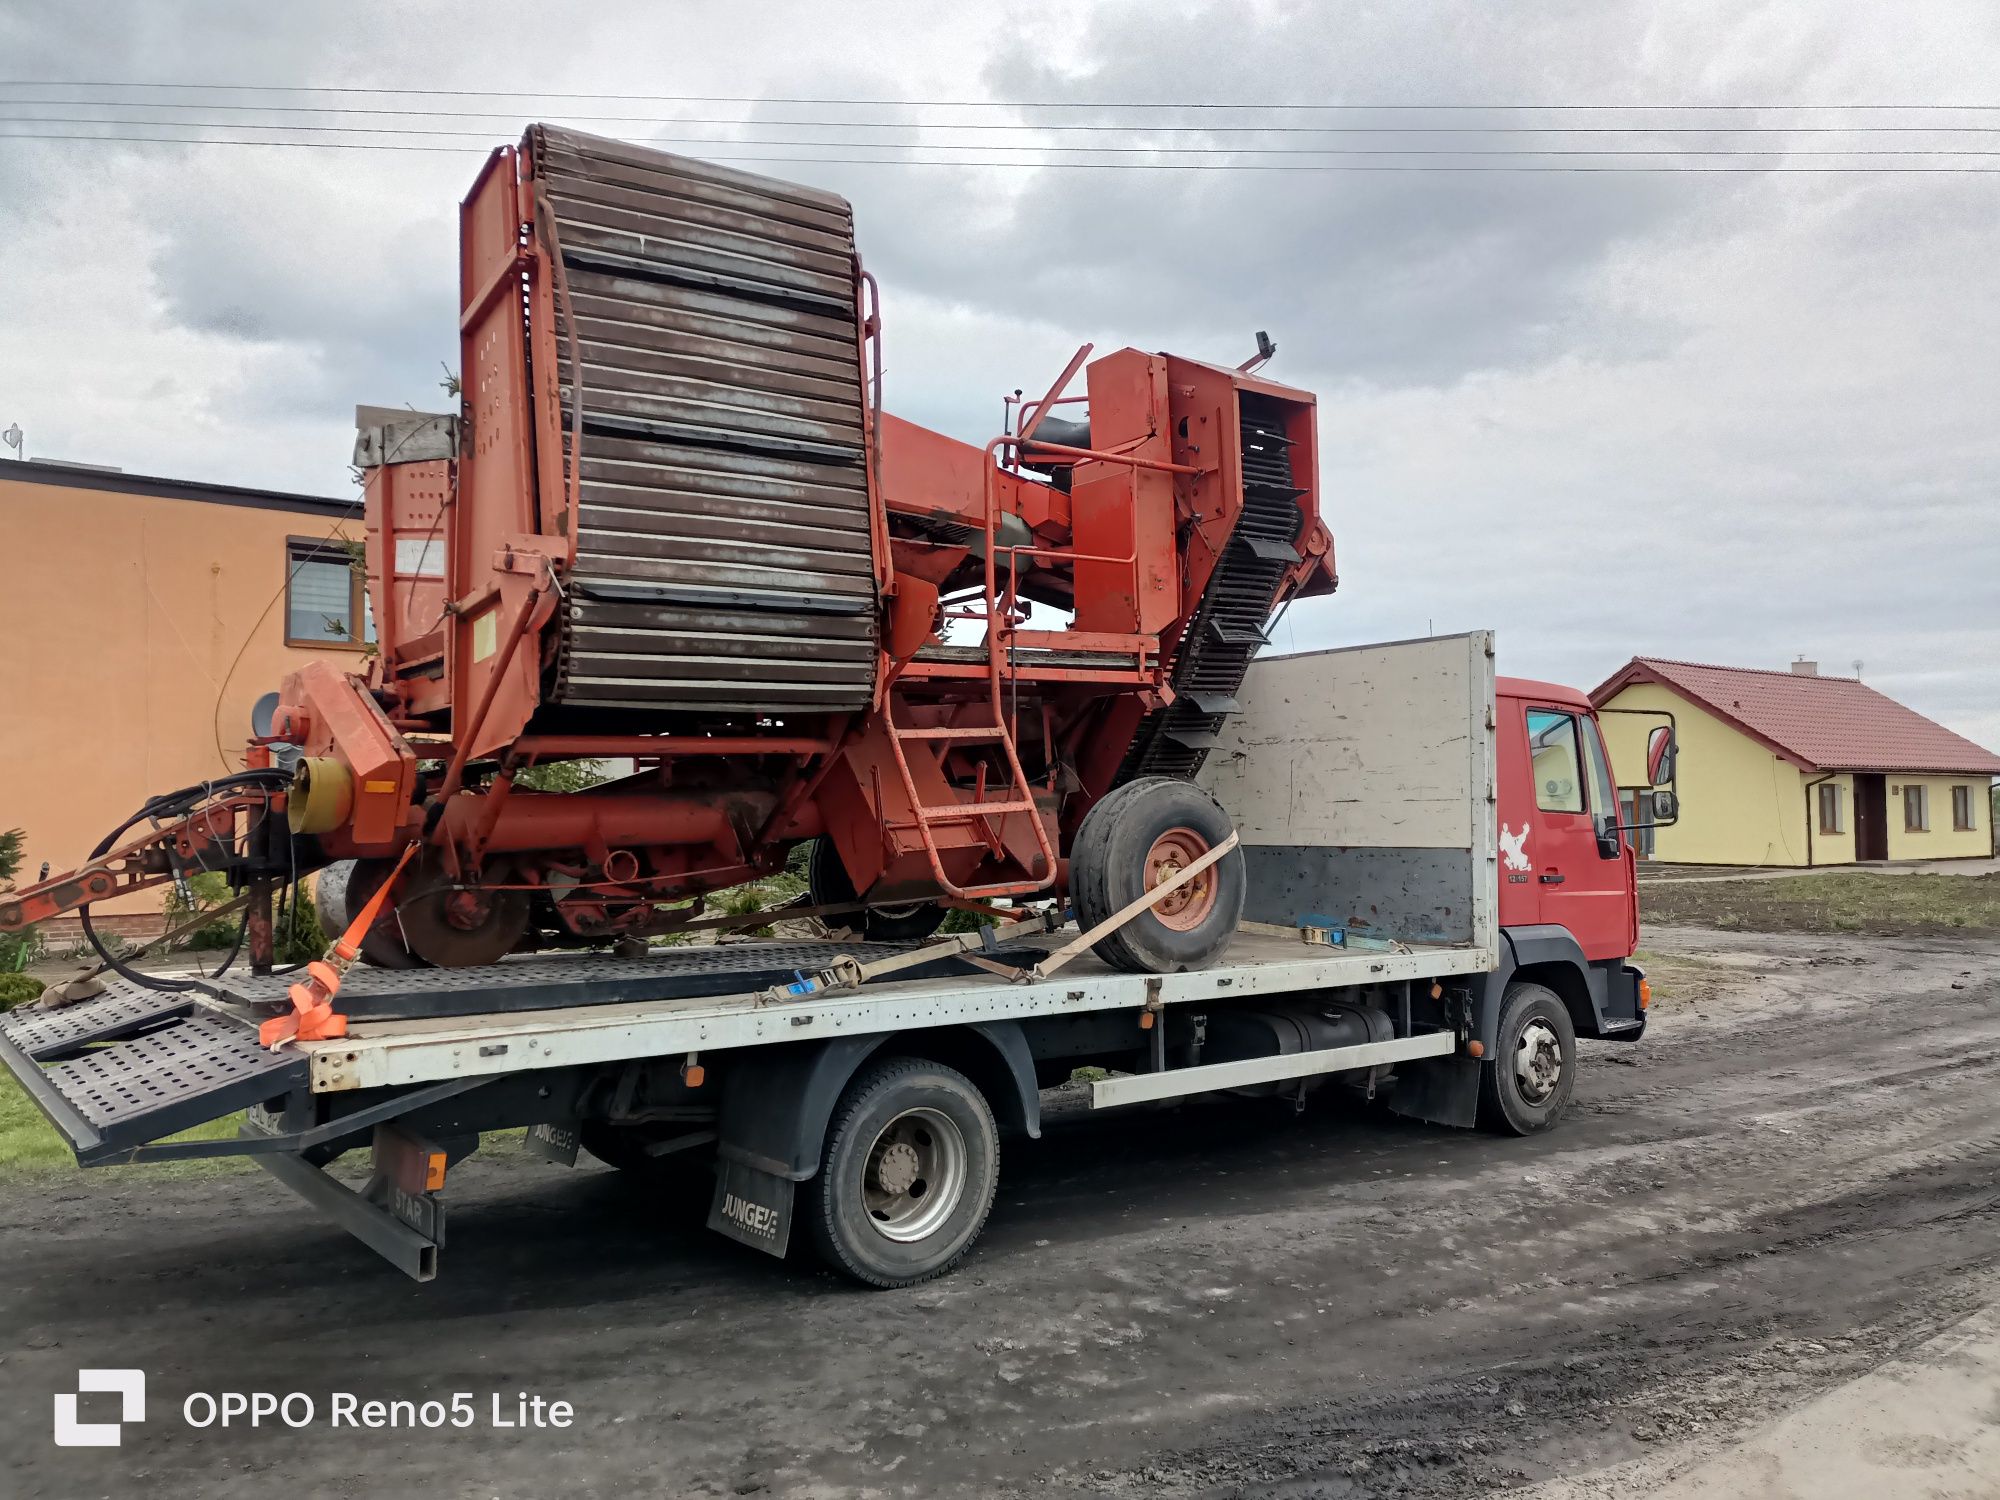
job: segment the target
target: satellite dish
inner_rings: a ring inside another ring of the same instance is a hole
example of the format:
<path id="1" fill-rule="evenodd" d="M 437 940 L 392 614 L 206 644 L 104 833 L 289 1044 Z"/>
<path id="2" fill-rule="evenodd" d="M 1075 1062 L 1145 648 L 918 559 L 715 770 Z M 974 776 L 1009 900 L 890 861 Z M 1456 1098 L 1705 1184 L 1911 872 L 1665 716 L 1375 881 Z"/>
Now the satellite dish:
<path id="1" fill-rule="evenodd" d="M 0 441 L 4 441 L 7 447 L 14 449 L 19 453 L 22 449 L 24 435 L 17 422 L 9 426 L 4 432 L 0 432 Z"/>
<path id="2" fill-rule="evenodd" d="M 261 696 L 254 704 L 250 716 L 253 736 L 264 737 L 272 733 L 276 711 L 280 701 L 279 692 L 271 691 Z"/>

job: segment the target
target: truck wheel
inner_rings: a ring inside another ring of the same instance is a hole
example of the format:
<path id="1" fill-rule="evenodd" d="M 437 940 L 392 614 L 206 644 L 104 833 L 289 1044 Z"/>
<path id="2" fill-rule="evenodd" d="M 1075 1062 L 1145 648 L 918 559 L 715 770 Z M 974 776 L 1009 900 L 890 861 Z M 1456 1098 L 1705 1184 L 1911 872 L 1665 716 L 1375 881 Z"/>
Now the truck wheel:
<path id="1" fill-rule="evenodd" d="M 922 1058 L 892 1057 L 869 1065 L 850 1082 L 834 1111 L 816 1175 L 802 1186 L 802 1211 L 819 1255 L 829 1266 L 875 1288 L 899 1288 L 940 1276 L 962 1259 L 983 1226 L 996 1193 L 999 1156 L 998 1134 L 990 1106 L 968 1077 L 948 1067 Z"/>
<path id="2" fill-rule="evenodd" d="M 1214 800 L 1191 783 L 1165 778 L 1144 778 L 1115 789 L 1090 810 L 1079 828 L 1071 849 L 1071 891 L 1079 927 L 1088 931 L 1226 840 L 1234 830 L 1230 818 Z M 1240 921 L 1248 880 L 1241 849 L 1235 850 L 1151 910 L 1140 913 L 1094 945 L 1096 954 L 1115 969 L 1136 973 L 1168 973 L 1204 968 L 1222 953 Z"/>
<path id="3" fill-rule="evenodd" d="M 873 907 L 865 912 L 834 919 L 856 926 L 867 940 L 889 942 L 921 940 L 933 934 L 945 918 L 945 907 L 934 901 L 918 901 L 892 906 Z M 814 905 L 846 904 L 858 899 L 852 882 L 831 839 L 823 835 L 814 841 L 808 865 L 808 893 Z"/>
<path id="4" fill-rule="evenodd" d="M 1494 1055 L 1481 1064 L 1479 1118 L 1481 1126 L 1501 1134 L 1528 1135 L 1551 1128 L 1567 1108 L 1574 1089 L 1576 1048 L 1573 1026 L 1566 1006 L 1551 990 L 1539 984 L 1525 982 L 1509 985 L 1502 1003 Z"/>

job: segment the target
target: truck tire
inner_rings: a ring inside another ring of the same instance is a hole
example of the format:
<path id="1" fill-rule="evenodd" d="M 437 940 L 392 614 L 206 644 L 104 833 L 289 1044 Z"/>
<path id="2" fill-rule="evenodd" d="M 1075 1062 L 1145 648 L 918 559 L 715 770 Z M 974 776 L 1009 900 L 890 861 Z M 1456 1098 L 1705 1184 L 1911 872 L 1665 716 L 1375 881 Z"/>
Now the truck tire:
<path id="1" fill-rule="evenodd" d="M 1483 1062 L 1480 1075 L 1479 1124 L 1496 1133 L 1526 1136 L 1552 1128 L 1567 1108 L 1574 1090 L 1577 1042 L 1568 1009 L 1559 997 L 1541 984 L 1521 982 L 1509 985 L 1502 1001 L 1493 1056 Z"/>
<path id="2" fill-rule="evenodd" d="M 801 1187 L 801 1211 L 817 1252 L 828 1266 L 872 1287 L 892 1290 L 943 1275 L 965 1255 L 986 1221 L 998 1181 L 999 1139 L 992 1111 L 977 1087 L 962 1073 L 926 1058 L 892 1057 L 870 1063 L 849 1083 L 832 1114 L 817 1173 Z"/>
<path id="3" fill-rule="evenodd" d="M 856 927 L 867 940 L 887 942 L 914 941 L 929 937 L 943 921 L 947 910 L 937 901 L 917 901 L 900 905 L 869 908 L 866 912 L 830 920 Z M 814 841 L 808 864 L 808 893 L 814 905 L 844 904 L 860 899 L 831 839 L 823 835 Z"/>
<path id="4" fill-rule="evenodd" d="M 1227 813 L 1193 783 L 1153 776 L 1116 788 L 1089 811 L 1079 828 L 1071 850 L 1071 891 L 1079 927 L 1086 930 L 1115 914 L 1157 884 L 1227 839 L 1235 831 Z M 1220 956 L 1240 921 L 1248 882 L 1243 856 L 1238 848 L 1166 899 L 1161 907 L 1138 914 L 1094 945 L 1095 954 L 1114 968 L 1131 973 L 1169 973 L 1203 968 Z"/>

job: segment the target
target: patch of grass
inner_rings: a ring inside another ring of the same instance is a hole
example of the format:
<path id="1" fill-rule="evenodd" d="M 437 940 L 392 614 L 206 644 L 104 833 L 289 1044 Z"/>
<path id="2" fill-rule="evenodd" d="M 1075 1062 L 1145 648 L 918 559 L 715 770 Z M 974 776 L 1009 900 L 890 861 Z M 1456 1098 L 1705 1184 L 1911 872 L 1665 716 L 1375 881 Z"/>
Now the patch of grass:
<path id="1" fill-rule="evenodd" d="M 1697 926 L 1726 930 L 1866 935 L 1891 937 L 2000 935 L 2000 876 L 1898 875 L 1856 871 L 1763 880 L 1672 883 L 1645 886 L 1640 897 L 1642 922 Z"/>
<path id="2" fill-rule="evenodd" d="M 937 931 L 940 936 L 977 931 L 982 928 L 998 926 L 998 919 L 989 913 L 969 911 L 957 908 L 948 910 Z"/>
<path id="3" fill-rule="evenodd" d="M 33 976 L 17 972 L 0 972 L 0 1012 L 38 998 L 45 986 L 43 981 Z"/>
<path id="4" fill-rule="evenodd" d="M 1640 948 L 1634 951 L 1633 960 L 1645 973 L 1651 985 L 1654 1005 L 1691 1003 L 1710 999 L 1739 976 L 1729 966 L 1709 959 Z"/>
<path id="5" fill-rule="evenodd" d="M 0 1069 L 0 1181 L 10 1182 L 77 1170 L 73 1154 L 12 1076 Z M 176 1175 L 248 1170 L 249 1161 L 233 1157 L 93 1170 L 91 1179 L 108 1174 L 118 1178 L 136 1172 Z M 241 1115 L 232 1115 L 171 1137 L 176 1140 L 204 1140 L 233 1138 L 237 1130 Z"/>
<path id="6" fill-rule="evenodd" d="M 720 893 L 710 904 L 710 912 L 716 916 L 745 916 L 761 911 L 769 904 L 765 892 L 756 884 L 734 888 Z M 770 924 L 726 930 L 740 936 L 769 937 L 774 931 Z"/>

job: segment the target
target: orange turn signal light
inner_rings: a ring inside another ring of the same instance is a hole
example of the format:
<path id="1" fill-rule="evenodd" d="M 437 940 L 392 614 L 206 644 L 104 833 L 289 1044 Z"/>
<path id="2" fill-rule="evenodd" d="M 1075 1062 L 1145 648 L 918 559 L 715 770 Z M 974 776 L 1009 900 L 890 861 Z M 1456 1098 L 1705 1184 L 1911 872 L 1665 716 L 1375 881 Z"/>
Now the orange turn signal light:
<path id="1" fill-rule="evenodd" d="M 1140 1029 L 1151 1030 L 1155 1023 L 1155 1014 L 1150 1011 L 1143 1011 L 1139 1020 Z"/>
<path id="2" fill-rule="evenodd" d="M 1638 992 L 1638 1000 L 1639 1008 L 1643 1011 L 1649 1007 L 1652 995 L 1650 980 L 1643 978 L 1639 981 Z"/>
<path id="3" fill-rule="evenodd" d="M 699 1064 L 686 1064 L 682 1070 L 682 1076 L 685 1086 L 692 1089 L 701 1087 L 705 1080 L 705 1067 Z"/>
<path id="4" fill-rule="evenodd" d="M 1485 1054 L 1485 1047 L 1482 1041 L 1474 1039 L 1467 1043 L 1466 1048 L 1467 1054 L 1474 1058 L 1482 1058 Z"/>

